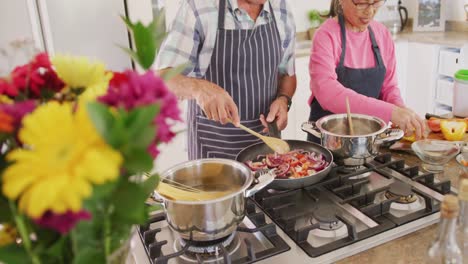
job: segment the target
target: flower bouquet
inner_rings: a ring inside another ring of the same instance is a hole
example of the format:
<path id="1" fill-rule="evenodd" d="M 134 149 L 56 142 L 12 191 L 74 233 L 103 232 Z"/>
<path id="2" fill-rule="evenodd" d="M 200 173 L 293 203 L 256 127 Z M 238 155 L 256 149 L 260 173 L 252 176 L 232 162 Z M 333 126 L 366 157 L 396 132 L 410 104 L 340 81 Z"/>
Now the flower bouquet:
<path id="1" fill-rule="evenodd" d="M 81 57 L 56 55 L 51 57 L 45 53 L 39 53 L 27 64 L 15 67 L 8 76 L 0 77 L 0 263 L 106 263 L 126 260 L 119 253 L 128 242 L 134 225 L 144 223 L 148 217 L 148 206 L 144 203 L 158 183 L 158 175 L 142 176 L 153 168 L 153 160 L 159 155 L 158 143 L 170 141 L 174 134 L 171 130 L 172 124 L 180 120 L 177 98 L 169 91 L 160 77 L 149 71 L 140 74 L 131 70 L 120 72 L 107 71 L 104 64 Z M 150 32 L 153 28 L 127 22 L 130 27 L 140 26 Z M 141 54 L 137 40 L 137 52 L 133 55 L 149 58 Z"/>

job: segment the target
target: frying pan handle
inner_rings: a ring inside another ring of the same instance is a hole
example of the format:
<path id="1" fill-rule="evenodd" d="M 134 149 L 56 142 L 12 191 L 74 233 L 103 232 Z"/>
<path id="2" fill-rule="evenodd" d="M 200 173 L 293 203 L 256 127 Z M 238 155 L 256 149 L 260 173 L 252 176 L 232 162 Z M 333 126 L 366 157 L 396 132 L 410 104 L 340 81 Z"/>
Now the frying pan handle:
<path id="1" fill-rule="evenodd" d="M 276 176 L 275 171 L 273 168 L 272 170 L 266 171 L 262 171 L 258 172 L 259 174 L 258 178 L 255 180 L 258 180 L 258 183 L 254 183 L 252 186 L 247 189 L 245 193 L 245 197 L 250 197 L 254 195 L 256 193 L 261 190 L 268 185 L 274 180 Z"/>
<path id="2" fill-rule="evenodd" d="M 321 133 L 318 129 L 315 121 L 308 121 L 303 123 L 302 122 L 301 128 L 303 131 L 313 135 L 314 136 L 318 138 L 321 138 Z"/>

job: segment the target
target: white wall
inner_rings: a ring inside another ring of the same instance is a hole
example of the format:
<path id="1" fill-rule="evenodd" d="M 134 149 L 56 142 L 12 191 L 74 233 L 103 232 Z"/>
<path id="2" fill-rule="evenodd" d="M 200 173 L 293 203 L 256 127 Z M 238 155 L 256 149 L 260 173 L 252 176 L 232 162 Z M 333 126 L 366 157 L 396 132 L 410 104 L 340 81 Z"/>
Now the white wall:
<path id="1" fill-rule="evenodd" d="M 39 29 L 36 23 L 38 21 L 31 21 L 30 14 L 31 1 L 21 0 L 10 1 L 0 0 L 0 48 L 8 51 L 11 56 L 7 59 L 6 57 L 0 55 L 0 76 L 5 75 L 12 70 L 13 66 L 26 63 L 30 58 L 33 55 L 32 52 L 24 52 L 14 51 L 8 45 L 13 41 L 19 39 L 27 39 L 34 42 L 33 46 L 41 49 L 43 48 L 40 35 L 39 34 Z"/>
<path id="2" fill-rule="evenodd" d="M 323 10 L 329 10 L 331 0 L 287 0 L 292 9 L 296 24 L 297 32 L 305 32 L 310 26 L 307 16 L 308 11 L 315 9 L 322 11 Z M 446 20 L 458 20 L 465 21 L 465 13 L 463 9 L 463 4 L 468 4 L 468 0 L 445 0 L 446 8 Z M 166 8 L 167 12 L 166 19 L 168 26 L 175 16 L 180 0 L 168 0 L 166 3 Z M 402 0 L 403 5 L 408 8 L 409 17 L 414 17 L 417 9 L 417 0 Z"/>
<path id="3" fill-rule="evenodd" d="M 315 9 L 321 11 L 323 10 L 328 11 L 330 6 L 330 0 L 286 0 L 291 7 L 293 14 L 295 18 L 297 32 L 307 31 L 310 25 L 307 16 L 308 11 Z"/>

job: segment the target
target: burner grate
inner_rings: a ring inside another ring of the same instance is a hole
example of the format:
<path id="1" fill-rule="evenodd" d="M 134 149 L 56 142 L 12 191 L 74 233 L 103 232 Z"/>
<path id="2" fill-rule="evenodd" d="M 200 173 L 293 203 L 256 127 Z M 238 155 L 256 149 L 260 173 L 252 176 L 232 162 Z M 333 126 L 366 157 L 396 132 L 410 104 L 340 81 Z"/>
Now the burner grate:
<path id="1" fill-rule="evenodd" d="M 255 226 L 255 228 L 249 228 L 238 225 L 237 233 L 250 233 L 254 234 L 258 232 L 262 233 L 268 240 L 272 244 L 272 248 L 269 248 L 258 251 L 254 248 L 254 244 L 248 237 L 243 239 L 240 243 L 244 243 L 246 254 L 235 258 L 230 255 L 230 251 L 223 245 L 224 240 L 211 246 L 219 249 L 222 262 L 228 264 L 235 264 L 252 263 L 286 251 L 290 249 L 286 242 L 276 233 L 276 225 L 272 223 L 266 223 L 265 213 L 261 212 L 256 212 L 256 207 L 253 201 L 247 199 L 246 208 L 246 216 Z M 164 245 L 168 244 L 167 240 L 158 241 L 156 236 L 161 232 L 161 228 L 150 228 L 151 223 L 164 222 L 166 218 L 164 213 L 160 213 L 151 217 L 147 224 L 142 225 L 138 227 L 138 233 L 143 244 L 151 264 L 168 264 L 172 259 L 179 258 L 185 259 L 190 255 L 190 260 L 196 263 L 205 263 L 207 254 L 203 253 L 190 252 L 190 247 L 195 247 L 200 246 L 199 242 L 189 241 L 185 241 L 184 245 L 176 251 L 169 254 L 164 254 L 162 249 Z"/>
<path id="2" fill-rule="evenodd" d="M 317 257 L 370 236 L 387 230 L 396 226 L 387 219 L 382 217 L 377 217 L 376 220 L 379 224 L 375 227 L 359 232 L 354 224 L 342 214 L 340 209 L 333 202 L 325 197 L 327 192 L 323 187 L 318 187 L 315 185 L 307 188 L 280 193 L 274 193 L 262 191 L 254 197 L 259 204 L 267 213 L 285 232 L 294 241 L 311 257 Z M 345 234 L 348 234 L 343 237 L 338 237 L 328 243 L 313 246 L 309 240 L 310 236 L 323 231 L 333 232 L 333 230 L 325 230 L 321 229 L 320 219 L 325 221 L 328 219 L 335 219 L 343 223 L 346 227 Z M 317 213 L 317 209 L 330 206 L 324 214 Z M 332 210 L 334 215 L 329 215 Z"/>

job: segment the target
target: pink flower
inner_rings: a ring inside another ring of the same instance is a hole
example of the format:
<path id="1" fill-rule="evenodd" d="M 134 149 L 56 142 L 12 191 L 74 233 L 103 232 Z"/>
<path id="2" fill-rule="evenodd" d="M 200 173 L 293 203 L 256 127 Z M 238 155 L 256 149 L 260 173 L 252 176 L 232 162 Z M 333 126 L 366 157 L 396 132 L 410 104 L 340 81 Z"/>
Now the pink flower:
<path id="1" fill-rule="evenodd" d="M 129 111 L 137 107 L 144 106 L 156 103 L 160 104 L 160 111 L 153 121 L 156 127 L 157 131 L 156 137 L 150 146 L 148 150 L 154 158 L 158 155 L 157 145 L 161 142 L 168 142 L 176 135 L 170 130 L 174 121 L 181 121 L 180 112 L 178 108 L 176 96 L 171 92 L 168 89 L 161 78 L 155 75 L 151 70 L 142 75 L 132 71 L 126 71 L 123 73 L 114 73 L 114 77 L 110 82 L 109 88 L 107 94 L 97 99 L 102 103 L 119 108 L 124 108 Z"/>
<path id="2" fill-rule="evenodd" d="M 14 118 L 13 124 L 16 131 L 20 128 L 23 117 L 28 114 L 32 112 L 36 107 L 37 103 L 33 100 L 26 100 L 28 101 L 17 102 L 13 104 L 0 104 L 0 112 L 1 110 L 3 112 Z"/>
<path id="3" fill-rule="evenodd" d="M 50 211 L 43 214 L 41 218 L 35 220 L 35 223 L 43 227 L 47 228 L 52 229 L 62 234 L 67 234 L 79 221 L 84 220 L 90 220 L 92 215 L 88 212 L 83 210 L 76 213 L 69 211 L 63 214 L 56 214 Z"/>

